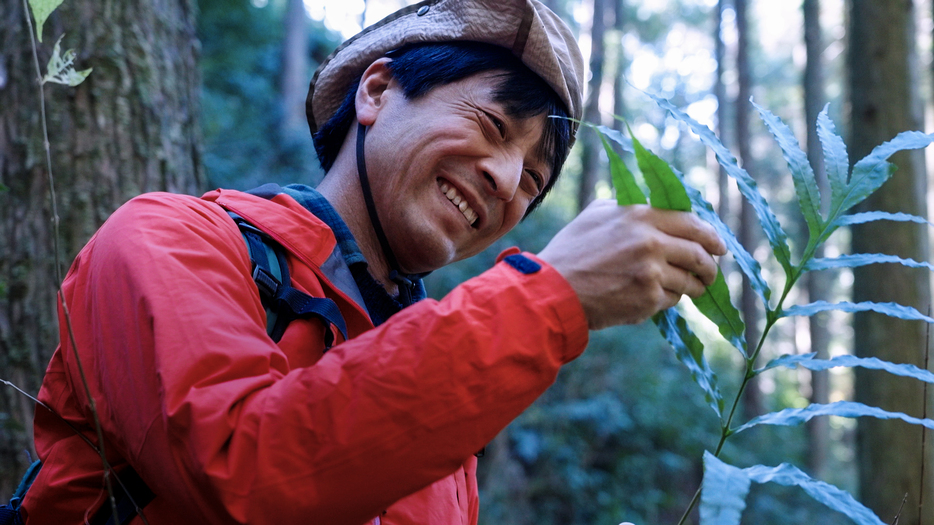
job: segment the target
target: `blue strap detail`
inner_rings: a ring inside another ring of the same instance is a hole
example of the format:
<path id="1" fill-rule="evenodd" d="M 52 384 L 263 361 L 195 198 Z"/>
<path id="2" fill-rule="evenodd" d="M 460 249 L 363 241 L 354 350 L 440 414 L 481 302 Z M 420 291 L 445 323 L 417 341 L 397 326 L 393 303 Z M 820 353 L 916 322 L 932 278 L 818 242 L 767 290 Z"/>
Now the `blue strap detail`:
<path id="1" fill-rule="evenodd" d="M 22 517 L 19 510 L 22 501 L 33 482 L 41 469 L 41 461 L 36 459 L 28 468 L 12 497 L 7 505 L 0 506 L 0 525 L 23 525 Z"/>
<path id="2" fill-rule="evenodd" d="M 514 254 L 504 258 L 504 261 L 522 274 L 532 274 L 541 270 L 541 265 L 521 254 Z"/>

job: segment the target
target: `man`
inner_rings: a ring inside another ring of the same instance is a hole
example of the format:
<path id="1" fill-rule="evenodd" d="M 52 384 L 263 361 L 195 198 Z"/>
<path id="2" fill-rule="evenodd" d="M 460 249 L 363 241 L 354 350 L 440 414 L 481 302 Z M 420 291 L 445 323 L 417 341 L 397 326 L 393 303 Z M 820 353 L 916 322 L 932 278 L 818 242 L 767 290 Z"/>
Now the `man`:
<path id="1" fill-rule="evenodd" d="M 577 126 L 552 114 L 581 118 L 582 59 L 565 24 L 536 0 L 432 0 L 400 11 L 341 46 L 317 72 L 308 97 L 308 117 L 326 176 L 317 191 L 303 187 L 263 187 L 250 194 L 219 190 L 200 198 L 155 193 L 138 197 L 114 213 L 77 258 L 62 288 L 71 312 L 75 345 L 63 324 L 61 346 L 50 363 L 40 397 L 82 435 L 43 409 L 36 412 L 36 446 L 44 465 L 21 507 L 27 524 L 78 523 L 93 516 L 102 523 L 107 517 L 101 460 L 84 439 L 99 443 L 75 352 L 81 360 L 100 419 L 108 461 L 122 478 L 134 470 L 155 496 L 143 510 L 149 523 L 327 523 L 342 524 L 477 523 L 476 453 L 552 383 L 560 367 L 584 351 L 588 328 L 638 322 L 677 302 L 683 293 L 698 296 L 717 273 L 712 256 L 725 250 L 711 228 L 690 215 L 598 201 L 563 229 L 538 256 L 511 249 L 490 271 L 463 284 L 441 301 L 424 300 L 419 275 L 481 251 L 516 225 L 554 184 Z M 292 285 L 308 295 L 334 302 L 341 317 L 315 316 L 290 322 L 277 343 L 270 336 L 251 258 L 236 220 L 262 232 L 285 250 Z"/>

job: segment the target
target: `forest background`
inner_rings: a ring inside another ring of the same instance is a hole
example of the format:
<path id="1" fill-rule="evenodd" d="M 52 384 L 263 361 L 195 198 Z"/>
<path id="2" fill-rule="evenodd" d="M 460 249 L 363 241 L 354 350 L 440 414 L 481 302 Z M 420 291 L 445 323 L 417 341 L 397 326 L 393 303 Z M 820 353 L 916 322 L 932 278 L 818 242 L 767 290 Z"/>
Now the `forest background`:
<path id="1" fill-rule="evenodd" d="M 78 88 L 46 87 L 66 259 L 70 260 L 105 218 L 128 198 L 145 191 L 165 190 L 195 194 L 216 187 L 250 188 L 265 182 L 315 184 L 321 177 L 304 120 L 304 98 L 313 69 L 345 37 L 406 3 L 402 0 L 331 2 L 291 0 L 162 0 L 158 2 L 68 0 L 49 20 L 39 59 L 47 62 L 55 37 L 67 31 L 64 46 L 78 49 L 78 68 L 94 67 L 94 74 Z M 768 249 L 754 220 L 709 153 L 688 130 L 661 111 L 642 91 L 662 95 L 717 131 L 756 180 L 790 233 L 807 229 L 792 203 L 794 190 L 782 154 L 747 102 L 752 97 L 792 126 L 821 178 L 820 154 L 813 128 L 817 114 L 827 102 L 855 160 L 904 129 L 923 129 L 932 109 L 932 2 L 883 0 L 674 0 L 548 0 L 577 33 L 589 64 L 585 121 L 621 127 L 612 115 L 625 117 L 640 140 L 685 173 L 761 261 Z M 675 523 L 702 479 L 702 453 L 716 444 L 719 428 L 689 375 L 651 324 L 595 332 L 585 355 L 565 368 L 554 387 L 492 442 L 480 462 L 481 522 L 510 524 Z M 35 394 L 57 339 L 50 211 L 34 71 L 21 0 L 0 0 L 0 375 Z M 801 427 L 761 427 L 732 439 L 722 456 L 733 465 L 795 463 L 817 477 L 851 491 L 889 523 L 907 495 L 900 522 L 918 523 L 922 469 L 922 431 L 908 424 L 829 417 Z M 821 357 L 849 353 L 924 366 L 926 327 L 873 314 L 829 314 L 784 320 L 761 359 L 816 351 Z M 484 254 L 434 273 L 426 280 L 434 298 L 489 267 L 498 251 L 515 243 L 534 252 L 594 196 L 611 197 L 606 158 L 596 134 L 584 129 L 555 193 L 541 209 Z M 744 395 L 743 417 L 811 403 L 851 399 L 921 418 L 922 386 L 871 372 L 801 370 L 762 375 Z M 931 305 L 928 270 L 876 265 L 814 274 L 796 302 L 848 299 L 895 301 L 927 311 Z M 917 225 L 884 223 L 843 229 L 827 243 L 828 254 L 876 252 L 929 261 L 929 230 Z M 0 498 L 11 493 L 31 454 L 32 403 L 9 388 L 0 390 Z M 763 525 L 847 522 L 794 489 L 754 485 L 743 522 Z M 927 215 L 926 160 L 922 152 L 893 157 L 899 172 L 864 208 Z M 707 351 L 725 389 L 742 381 L 741 364 L 728 348 L 713 346 Z M 727 258 L 721 262 L 748 325 L 755 327 L 760 309 Z M 934 525 L 934 476 L 926 472 L 924 525 Z"/>

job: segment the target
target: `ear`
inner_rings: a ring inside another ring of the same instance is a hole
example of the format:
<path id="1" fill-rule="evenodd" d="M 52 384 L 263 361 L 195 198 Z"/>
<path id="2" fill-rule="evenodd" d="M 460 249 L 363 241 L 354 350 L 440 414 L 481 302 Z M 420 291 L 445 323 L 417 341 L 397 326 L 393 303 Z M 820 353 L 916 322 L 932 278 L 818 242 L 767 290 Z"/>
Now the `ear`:
<path id="1" fill-rule="evenodd" d="M 385 102 L 384 96 L 393 78 L 388 66 L 392 59 L 384 57 L 375 61 L 366 69 L 361 78 L 355 97 L 355 108 L 358 121 L 362 124 L 368 126 L 372 125 Z"/>

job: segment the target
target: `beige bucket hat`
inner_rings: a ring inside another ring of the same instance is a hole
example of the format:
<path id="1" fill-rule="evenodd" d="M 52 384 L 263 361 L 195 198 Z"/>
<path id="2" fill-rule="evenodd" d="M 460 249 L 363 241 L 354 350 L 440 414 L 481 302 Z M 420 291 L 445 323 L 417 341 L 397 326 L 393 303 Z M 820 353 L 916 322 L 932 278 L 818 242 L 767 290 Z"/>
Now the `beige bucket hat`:
<path id="1" fill-rule="evenodd" d="M 338 47 L 318 68 L 311 82 L 306 101 L 306 114 L 312 134 L 337 111 L 351 86 L 371 63 L 393 50 L 408 44 L 447 41 L 474 41 L 494 44 L 509 49 L 529 68 L 549 84 L 565 104 L 571 117 L 578 120 L 582 117 L 583 59 L 575 38 L 568 26 L 554 13 L 537 0 L 427 0 L 398 11 L 365 29 Z M 572 122 L 572 131 L 576 132 L 577 124 Z"/>

